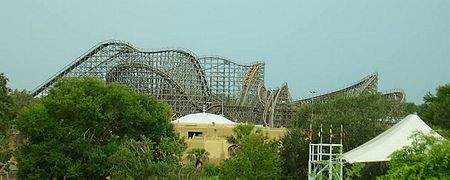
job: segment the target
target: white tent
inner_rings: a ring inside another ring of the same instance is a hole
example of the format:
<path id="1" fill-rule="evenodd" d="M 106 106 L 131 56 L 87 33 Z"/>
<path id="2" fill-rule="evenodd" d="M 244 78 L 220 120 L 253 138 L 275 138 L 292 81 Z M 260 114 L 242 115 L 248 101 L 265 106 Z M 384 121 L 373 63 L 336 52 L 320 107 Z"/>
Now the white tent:
<path id="1" fill-rule="evenodd" d="M 386 131 L 360 146 L 348 152 L 343 155 L 343 159 L 349 163 L 366 162 L 373 162 L 388 161 L 390 160 L 389 155 L 407 145 L 411 145 L 412 140 L 407 138 L 411 135 L 416 131 L 419 131 L 427 134 L 433 131 L 430 127 L 421 120 L 419 116 L 413 114 L 409 115 Z M 439 136 L 436 132 L 434 135 Z"/>

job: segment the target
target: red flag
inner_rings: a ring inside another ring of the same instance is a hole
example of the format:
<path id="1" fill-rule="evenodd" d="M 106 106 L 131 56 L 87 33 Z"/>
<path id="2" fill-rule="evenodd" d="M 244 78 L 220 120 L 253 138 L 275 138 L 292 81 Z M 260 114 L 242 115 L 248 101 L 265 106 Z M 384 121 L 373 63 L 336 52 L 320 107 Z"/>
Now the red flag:
<path id="1" fill-rule="evenodd" d="M 347 134 L 346 130 L 344 127 L 342 130 L 342 137 L 344 140 Z"/>
<path id="2" fill-rule="evenodd" d="M 311 126 L 310 129 L 309 136 L 310 140 L 312 140 L 313 132 L 313 130 Z"/>

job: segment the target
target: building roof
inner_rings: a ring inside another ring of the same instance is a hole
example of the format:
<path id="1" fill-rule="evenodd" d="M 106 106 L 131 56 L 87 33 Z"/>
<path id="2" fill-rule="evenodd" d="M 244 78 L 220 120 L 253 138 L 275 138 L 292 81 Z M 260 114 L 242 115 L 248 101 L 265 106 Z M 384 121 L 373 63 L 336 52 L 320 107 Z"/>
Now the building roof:
<path id="1" fill-rule="evenodd" d="M 170 122 L 172 123 L 176 123 L 195 124 L 234 124 L 236 123 L 222 116 L 214 114 L 203 112 L 200 113 L 190 114 L 182 117 L 173 121 Z"/>
<path id="2" fill-rule="evenodd" d="M 387 161 L 391 160 L 389 156 L 395 151 L 398 150 L 407 145 L 411 145 L 412 139 L 407 138 L 417 131 L 424 132 L 426 135 L 434 131 L 426 124 L 422 120 L 419 116 L 413 114 L 409 115 L 389 129 L 385 131 L 371 140 L 352 150 L 348 152 L 343 155 L 343 159 L 349 163 L 366 162 L 374 162 Z M 439 137 L 441 136 L 436 133 L 433 133 L 434 136 Z"/>

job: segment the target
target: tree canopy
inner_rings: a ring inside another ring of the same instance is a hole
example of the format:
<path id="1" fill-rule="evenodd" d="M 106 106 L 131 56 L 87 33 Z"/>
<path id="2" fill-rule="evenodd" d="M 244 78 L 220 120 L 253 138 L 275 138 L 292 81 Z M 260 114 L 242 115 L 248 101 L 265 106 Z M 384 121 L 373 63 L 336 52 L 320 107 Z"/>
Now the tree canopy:
<path id="1" fill-rule="evenodd" d="M 169 121 L 170 111 L 166 105 L 149 96 L 138 94 L 127 87 L 115 83 L 107 84 L 99 80 L 89 77 L 81 78 L 65 78 L 60 80 L 49 90 L 48 95 L 24 108 L 18 115 L 15 125 L 27 141 L 19 149 L 18 156 L 20 177 L 28 179 L 40 179 L 52 177 L 85 178 L 100 178 L 108 176 L 111 166 L 108 162 L 108 157 L 116 152 L 121 141 L 125 138 L 129 138 L 138 140 L 143 136 L 153 143 L 159 144 L 163 136 L 177 138 Z"/>
<path id="2" fill-rule="evenodd" d="M 228 151 L 229 155 L 234 156 L 236 153 L 237 148 L 239 148 L 241 140 L 245 137 L 253 133 L 261 133 L 260 131 L 256 130 L 255 129 L 255 125 L 253 124 L 240 124 L 233 128 L 234 135 L 226 137 L 228 143 L 232 144 L 228 149 Z"/>
<path id="3" fill-rule="evenodd" d="M 8 81 L 8 78 L 2 73 L 0 73 L 0 133 L 1 135 L 5 135 L 7 130 L 9 126 L 9 122 L 12 118 L 11 112 L 12 110 L 11 103 L 12 105 L 12 100 L 10 96 L 9 97 L 9 92 L 11 91 L 7 85 Z"/>
<path id="4" fill-rule="evenodd" d="M 181 157 L 186 148 L 186 143 L 181 139 L 174 137 L 162 137 L 159 144 L 154 143 L 144 136 L 142 136 L 141 140 L 128 139 L 119 145 L 118 150 L 108 158 L 108 162 L 111 164 L 111 177 L 114 179 L 154 179 L 161 178 L 176 179 L 181 168 Z"/>
<path id="5" fill-rule="evenodd" d="M 204 165 L 208 160 L 209 152 L 205 151 L 207 150 L 203 148 L 192 148 L 194 149 L 190 149 L 187 153 L 187 156 L 188 160 L 192 162 L 195 167 L 196 167 L 197 171 L 201 171 L 202 170 Z"/>
<path id="6" fill-rule="evenodd" d="M 29 104 L 36 101 L 37 99 L 34 98 L 31 93 L 25 90 L 18 91 L 20 90 L 14 89 L 9 95 L 11 99 L 11 110 L 10 112 L 13 119 L 14 119 L 17 117 L 18 113 L 21 109 L 25 107 Z"/>
<path id="7" fill-rule="evenodd" d="M 450 137 L 450 84 L 443 85 L 445 86 L 440 86 L 436 89 L 437 91 L 435 95 L 429 93 L 424 96 L 425 103 L 422 106 L 422 110 L 419 115 L 424 119 L 424 121 L 436 128 L 440 128 L 444 131 L 438 132 L 447 137 Z"/>
<path id="8" fill-rule="evenodd" d="M 253 126 L 248 126 L 241 124 L 234 128 L 244 130 L 243 132 L 254 132 L 237 136 L 240 137 L 239 148 L 236 149 L 236 154 L 227 159 L 222 162 L 222 166 L 220 174 L 220 179 L 279 179 L 281 176 L 281 166 L 282 160 L 278 152 L 279 144 L 279 140 L 271 140 L 260 131 L 254 131 L 246 127 L 255 127 Z M 238 130 L 234 132 L 242 132 Z M 247 126 L 245 127 L 239 127 L 241 126 Z"/>
<path id="9" fill-rule="evenodd" d="M 393 153 L 389 162 L 389 169 L 387 174 L 376 179 L 446 179 L 450 177 L 450 141 L 443 138 L 439 138 L 421 133 L 415 133 L 411 138 L 413 139 L 413 143 Z"/>

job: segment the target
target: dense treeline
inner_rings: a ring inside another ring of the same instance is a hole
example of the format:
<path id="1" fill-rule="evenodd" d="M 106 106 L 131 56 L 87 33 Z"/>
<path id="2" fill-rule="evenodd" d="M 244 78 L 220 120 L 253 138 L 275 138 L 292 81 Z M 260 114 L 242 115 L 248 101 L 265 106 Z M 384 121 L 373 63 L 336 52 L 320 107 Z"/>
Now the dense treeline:
<path id="1" fill-rule="evenodd" d="M 450 83 L 443 86 L 439 86 L 436 90 L 437 91 L 435 95 L 428 93 L 424 98 L 425 103 L 417 107 L 419 114 L 422 118 L 442 135 L 449 139 L 450 135 Z"/>
<path id="2" fill-rule="evenodd" d="M 450 84 L 438 87 L 436 94 L 427 94 L 424 98 L 425 104 L 403 103 L 385 98 L 378 92 L 369 92 L 356 96 L 340 95 L 326 101 L 300 106 L 287 127 L 287 134 L 280 140 L 271 140 L 252 125 L 238 125 L 235 129 L 235 135 L 228 138 L 232 156 L 218 165 L 208 164 L 208 152 L 203 149 L 193 149 L 186 151 L 186 142 L 177 135 L 169 121 L 171 113 L 167 105 L 153 98 L 133 92 L 130 88 L 114 83 L 108 84 L 90 77 L 78 78 L 62 78 L 44 97 L 34 98 L 26 91 L 11 90 L 7 85 L 8 79 L 0 73 L 0 162 L 5 163 L 13 156 L 18 160 L 19 176 L 24 179 L 73 178 L 78 179 L 111 177 L 122 179 L 145 179 L 149 178 L 178 179 L 303 179 L 307 178 L 309 126 L 313 126 L 313 141 L 317 141 L 319 126 L 323 127 L 322 134 L 329 138 L 331 128 L 334 142 L 338 142 L 341 136 L 340 124 L 346 129 L 343 141 L 345 151 L 351 150 L 369 140 L 390 127 L 406 115 L 415 112 L 442 135 L 448 138 L 450 134 Z M 413 177 L 424 178 L 436 176 L 446 177 L 449 140 L 417 135 L 415 139 L 416 147 L 406 147 L 393 155 L 392 161 L 388 163 L 346 165 L 346 172 L 354 179 L 374 179 L 376 175 L 384 179 Z M 12 148 L 8 135 L 11 129 L 19 130 L 24 140 Z M 429 168 L 434 167 L 436 171 L 423 171 L 424 167 Z M 410 166 L 411 163 L 420 164 L 416 166 Z M 328 142 L 328 138 L 323 139 Z"/>

